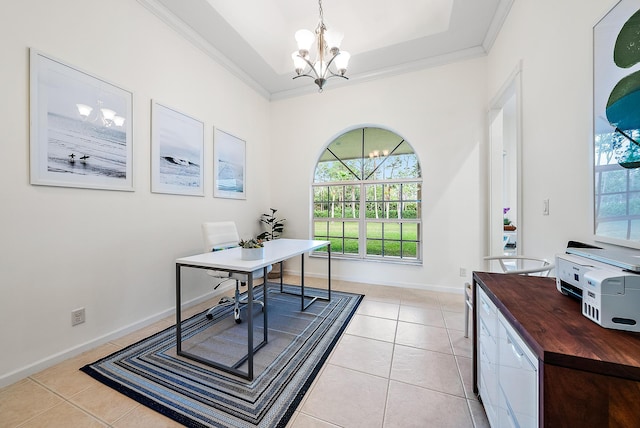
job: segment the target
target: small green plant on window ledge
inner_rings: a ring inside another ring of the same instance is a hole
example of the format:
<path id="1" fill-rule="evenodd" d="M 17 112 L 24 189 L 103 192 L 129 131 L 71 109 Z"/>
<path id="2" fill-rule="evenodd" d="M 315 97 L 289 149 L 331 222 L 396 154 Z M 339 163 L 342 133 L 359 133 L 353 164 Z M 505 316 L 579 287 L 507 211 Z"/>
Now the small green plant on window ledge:
<path id="1" fill-rule="evenodd" d="M 248 240 L 241 239 L 238 244 L 241 248 L 252 249 L 265 247 L 262 239 L 256 238 L 252 238 Z"/>

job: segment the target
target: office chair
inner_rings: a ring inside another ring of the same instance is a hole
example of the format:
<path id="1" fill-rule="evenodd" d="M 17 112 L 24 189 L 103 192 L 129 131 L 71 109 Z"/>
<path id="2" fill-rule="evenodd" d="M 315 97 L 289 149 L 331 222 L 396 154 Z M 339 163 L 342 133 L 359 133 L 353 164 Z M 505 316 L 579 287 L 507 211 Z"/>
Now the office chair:
<path id="1" fill-rule="evenodd" d="M 498 261 L 501 269 L 501 273 L 515 275 L 513 274 L 522 275 L 549 276 L 550 272 L 554 269 L 555 265 L 549 262 L 545 259 L 525 256 L 488 256 L 483 259 L 487 261 Z M 469 312 L 473 310 L 473 291 L 470 283 L 465 283 L 464 298 L 465 296 L 465 333 L 464 337 L 468 337 L 469 323 Z"/>
<path id="2" fill-rule="evenodd" d="M 205 252 L 216 251 L 221 251 L 238 246 L 239 236 L 234 221 L 225 221 L 223 222 L 206 222 L 202 224 L 202 229 Z M 235 288 L 234 297 L 230 298 L 226 296 L 220 299 L 217 305 L 209 309 L 206 315 L 208 319 L 212 319 L 214 310 L 221 306 L 234 306 L 234 319 L 236 323 L 241 323 L 240 310 L 242 305 L 248 304 L 247 297 L 241 296 L 240 289 L 241 285 L 246 286 L 248 279 L 247 274 L 235 273 L 230 273 L 225 271 L 207 270 L 207 273 L 217 281 L 213 288 L 216 289 L 222 284 L 228 281 L 235 281 Z M 263 277 L 264 273 L 263 269 L 259 269 L 253 272 L 253 280 L 258 279 Z M 264 309 L 264 302 L 255 299 L 253 303 L 261 305 L 263 311 Z M 264 292 L 266 292 L 266 277 L 264 280 Z M 271 271 L 272 266 L 268 266 L 267 272 Z"/>

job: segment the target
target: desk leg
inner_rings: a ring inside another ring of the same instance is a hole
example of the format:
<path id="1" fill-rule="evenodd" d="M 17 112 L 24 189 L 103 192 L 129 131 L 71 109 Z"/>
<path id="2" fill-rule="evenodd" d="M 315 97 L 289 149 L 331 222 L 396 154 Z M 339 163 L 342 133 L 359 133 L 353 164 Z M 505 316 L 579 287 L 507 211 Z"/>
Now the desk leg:
<path id="1" fill-rule="evenodd" d="M 268 342 L 268 316 L 267 312 L 268 304 L 267 306 L 268 284 L 268 268 L 264 266 L 263 271 L 263 319 L 264 331 L 263 338 L 264 342 Z"/>
<path id="2" fill-rule="evenodd" d="M 181 340 L 182 336 L 181 321 L 181 265 L 176 263 L 176 349 L 179 354 L 181 351 Z"/>
<path id="3" fill-rule="evenodd" d="M 304 270 L 304 254 L 302 254 L 301 257 L 301 311 L 305 311 L 305 306 L 304 297 L 305 299 L 304 286 L 305 277 Z"/>
<path id="4" fill-rule="evenodd" d="M 247 307 L 248 323 L 247 322 L 248 330 L 248 355 L 247 359 L 248 365 L 248 379 L 251 380 L 253 379 L 253 356 L 254 352 L 253 339 L 253 302 L 254 298 L 253 287 L 253 273 L 249 271 L 248 276 L 248 303 Z"/>
<path id="5" fill-rule="evenodd" d="M 331 299 L 331 244 L 329 243 L 327 247 L 327 252 L 328 252 L 327 256 L 328 262 L 328 290 L 328 297 L 327 295 L 329 302 Z"/>

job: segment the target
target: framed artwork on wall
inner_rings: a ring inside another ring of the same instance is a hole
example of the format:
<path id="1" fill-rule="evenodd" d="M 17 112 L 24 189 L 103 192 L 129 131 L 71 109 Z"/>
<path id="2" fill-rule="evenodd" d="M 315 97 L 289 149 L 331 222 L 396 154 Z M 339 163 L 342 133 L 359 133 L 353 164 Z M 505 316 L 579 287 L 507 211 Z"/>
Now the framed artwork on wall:
<path id="1" fill-rule="evenodd" d="M 31 48 L 30 53 L 30 184 L 68 187 L 133 191 L 133 180 L 132 93 L 102 79 L 89 74 Z"/>
<path id="2" fill-rule="evenodd" d="M 621 0 L 593 27 L 594 52 L 593 141 L 594 234 L 596 240 L 640 248 L 640 0 Z"/>
<path id="3" fill-rule="evenodd" d="M 216 128 L 214 131 L 214 197 L 240 199 L 246 199 L 246 143 L 245 141 L 226 132 Z"/>
<path id="4" fill-rule="evenodd" d="M 151 188 L 152 192 L 185 195 L 204 196 L 204 167 L 203 163 L 204 155 L 204 123 L 164 105 L 153 101 L 152 106 L 152 130 L 151 171 L 152 179 Z"/>

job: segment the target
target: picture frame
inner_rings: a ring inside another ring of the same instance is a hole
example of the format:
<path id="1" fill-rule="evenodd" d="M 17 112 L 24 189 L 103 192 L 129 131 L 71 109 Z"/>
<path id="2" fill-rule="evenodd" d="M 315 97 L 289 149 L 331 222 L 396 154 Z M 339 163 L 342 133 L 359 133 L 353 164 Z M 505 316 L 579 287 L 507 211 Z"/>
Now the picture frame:
<path id="1" fill-rule="evenodd" d="M 635 91 L 640 84 L 640 53 L 636 46 L 640 45 L 640 2 L 636 0 L 620 0 L 593 26 L 593 113 L 592 132 L 593 230 L 594 240 L 640 249 L 640 206 L 638 202 L 637 183 L 640 179 L 640 92 Z"/>
<path id="2" fill-rule="evenodd" d="M 133 191 L 133 150 L 132 119 L 133 93 L 34 49 L 30 49 L 30 184 L 52 186 L 129 191 Z"/>
<path id="3" fill-rule="evenodd" d="M 152 100 L 151 111 L 152 122 L 151 139 L 152 143 L 151 152 L 151 192 L 158 193 L 197 196 L 204 196 L 204 123 L 196 119 L 158 102 Z"/>
<path id="4" fill-rule="evenodd" d="M 235 136 L 219 129 L 215 128 L 214 131 L 214 197 L 238 199 L 246 199 L 246 142 Z"/>

